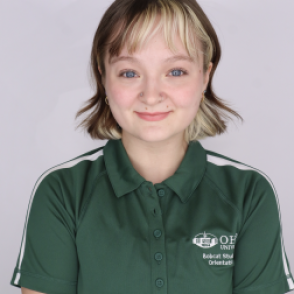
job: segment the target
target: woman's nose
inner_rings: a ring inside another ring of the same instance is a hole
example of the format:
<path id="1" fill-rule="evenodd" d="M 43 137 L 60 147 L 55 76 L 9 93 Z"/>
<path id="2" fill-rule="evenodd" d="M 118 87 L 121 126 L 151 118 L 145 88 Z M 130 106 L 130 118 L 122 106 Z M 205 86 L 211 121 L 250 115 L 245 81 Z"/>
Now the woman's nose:
<path id="1" fill-rule="evenodd" d="M 159 84 L 158 82 L 149 82 L 142 87 L 142 91 L 140 93 L 142 96 L 139 95 L 139 98 L 145 103 L 151 105 L 156 104 L 164 100 L 165 96 L 166 96 L 162 90 L 163 90 Z M 142 94 L 143 92 L 143 96 Z"/>

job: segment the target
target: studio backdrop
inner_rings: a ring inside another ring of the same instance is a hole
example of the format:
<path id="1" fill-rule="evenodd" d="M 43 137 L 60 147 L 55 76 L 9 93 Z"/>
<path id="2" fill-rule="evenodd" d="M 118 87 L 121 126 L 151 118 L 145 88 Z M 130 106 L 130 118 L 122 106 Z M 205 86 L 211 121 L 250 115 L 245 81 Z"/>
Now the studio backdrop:
<path id="1" fill-rule="evenodd" d="M 80 120 L 75 120 L 75 114 L 93 93 L 90 74 L 90 51 L 95 30 L 103 13 L 113 1 L 81 0 L 1 0 L 0 5 L 0 32 L 1 37 L 0 72 L 1 154 L 0 217 L 1 235 L 0 244 L 1 252 L 0 279 L 1 293 L 11 294 L 20 293 L 20 289 L 9 285 L 19 251 L 30 195 L 37 178 L 46 170 L 54 166 L 100 146 L 105 145 L 106 141 L 93 140 L 80 129 L 75 130 Z M 248 164 L 265 172 L 272 180 L 278 193 L 281 215 L 284 242 L 290 265 L 294 267 L 294 218 L 293 214 L 294 200 L 294 130 L 294 86 L 294 47 L 293 18 L 294 2 L 290 0 L 273 1 L 263 0 L 198 0 L 200 4 L 208 16 L 217 32 L 222 49 L 222 58 L 215 74 L 213 86 L 217 95 L 229 103 L 244 119 L 244 124 L 237 120 L 230 122 L 226 134 L 201 140 L 203 147 Z"/>

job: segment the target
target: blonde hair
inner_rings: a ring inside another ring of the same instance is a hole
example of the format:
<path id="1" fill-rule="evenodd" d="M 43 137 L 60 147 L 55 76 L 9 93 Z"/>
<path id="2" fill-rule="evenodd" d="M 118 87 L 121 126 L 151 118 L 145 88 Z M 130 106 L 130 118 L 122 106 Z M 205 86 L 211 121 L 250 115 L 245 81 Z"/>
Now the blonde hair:
<path id="1" fill-rule="evenodd" d="M 232 114 L 243 120 L 241 116 L 216 96 L 212 89 L 212 79 L 221 55 L 221 50 L 216 33 L 204 12 L 195 0 L 115 0 L 104 14 L 95 33 L 91 54 L 91 67 L 96 86 L 96 93 L 88 102 L 88 104 L 77 113 L 76 117 L 93 108 L 92 112 L 78 125 L 84 127 L 93 139 L 120 139 L 122 131 L 115 120 L 109 107 L 105 102 L 105 91 L 102 81 L 105 77 L 105 57 L 108 49 L 109 55 L 108 63 L 114 55 L 118 56 L 125 44 L 130 55 L 148 42 L 160 29 L 167 45 L 172 52 L 176 53 L 174 38 L 177 33 L 191 58 L 198 58 L 201 53 L 203 57 L 203 71 L 206 72 L 211 61 L 213 63 L 204 101 L 200 106 L 194 119 L 185 130 L 185 142 L 194 141 L 225 132 L 227 127 L 226 121 L 231 118 L 227 113 Z M 155 21 L 159 15 L 159 20 L 154 29 Z M 102 69 L 100 73 L 98 67 Z"/>

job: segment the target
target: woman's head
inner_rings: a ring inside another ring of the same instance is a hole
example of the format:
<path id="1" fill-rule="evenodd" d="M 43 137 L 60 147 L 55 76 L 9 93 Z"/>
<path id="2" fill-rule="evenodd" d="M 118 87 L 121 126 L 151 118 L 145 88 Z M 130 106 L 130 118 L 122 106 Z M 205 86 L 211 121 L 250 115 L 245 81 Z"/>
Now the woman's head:
<path id="1" fill-rule="evenodd" d="M 114 2 L 105 13 L 101 20 L 95 35 L 91 55 L 91 63 L 96 85 L 96 93 L 90 100 L 87 106 L 80 110 L 77 116 L 91 109 L 90 115 L 80 124 L 86 127 L 92 138 L 105 139 L 120 139 L 123 132 L 150 141 L 164 140 L 171 136 L 182 133 L 187 142 L 222 133 L 226 130 L 225 120 L 230 117 L 224 112 L 228 112 L 240 118 L 238 114 L 223 103 L 213 92 L 211 83 L 214 73 L 219 61 L 221 52 L 216 34 L 208 19 L 195 0 L 120 0 Z M 136 112 L 166 112 L 170 111 L 169 115 L 163 120 L 150 122 L 140 118 Z M 179 55 L 187 58 L 165 61 Z M 206 90 L 205 99 L 201 103 L 203 90 Z M 104 102 L 107 91 L 109 106 Z M 133 58 L 117 58 L 124 56 Z"/>

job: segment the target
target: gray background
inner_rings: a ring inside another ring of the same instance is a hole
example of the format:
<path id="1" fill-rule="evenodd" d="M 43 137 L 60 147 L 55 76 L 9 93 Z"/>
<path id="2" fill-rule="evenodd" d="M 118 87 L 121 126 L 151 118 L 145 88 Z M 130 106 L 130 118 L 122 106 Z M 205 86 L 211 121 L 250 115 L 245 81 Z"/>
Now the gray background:
<path id="1" fill-rule="evenodd" d="M 0 89 L 1 105 L 1 166 L 1 198 L 0 206 L 1 246 L 0 279 L 1 293 L 20 293 L 21 290 L 9 285 L 20 247 L 24 223 L 31 191 L 38 177 L 48 168 L 105 144 L 107 141 L 94 141 L 80 130 L 75 130 L 78 121 L 73 121 L 77 111 L 93 92 L 90 85 L 89 62 L 92 38 L 102 14 L 112 1 L 92 0 L 0 0 L 0 22 L 1 44 L 0 65 L 1 85 Z M 293 16 L 294 4 L 292 0 L 269 1 L 265 0 L 199 0 L 200 3 L 217 31 L 223 51 L 222 59 L 216 72 L 214 86 L 217 94 L 228 101 L 245 119 L 244 125 L 238 122 L 230 123 L 226 134 L 200 141 L 204 147 L 255 167 L 266 173 L 272 180 L 278 192 L 282 216 L 284 241 L 290 265 L 294 268 L 293 200 L 294 164 L 293 151 L 294 147 L 293 132 L 294 120 L 293 81 L 294 41 L 293 34 L 294 20 Z"/>

